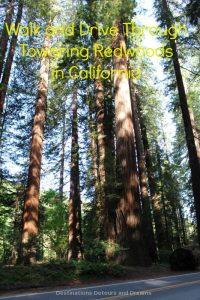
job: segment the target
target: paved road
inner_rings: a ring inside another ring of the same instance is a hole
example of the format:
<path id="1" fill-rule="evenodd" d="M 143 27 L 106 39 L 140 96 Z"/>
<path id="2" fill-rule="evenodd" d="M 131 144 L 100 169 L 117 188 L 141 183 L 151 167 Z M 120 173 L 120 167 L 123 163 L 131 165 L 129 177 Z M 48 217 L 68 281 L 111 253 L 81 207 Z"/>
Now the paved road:
<path id="1" fill-rule="evenodd" d="M 92 300 L 96 299 L 109 300 L 127 299 L 152 300 L 200 300 L 200 272 L 196 273 L 193 273 L 175 276 L 164 277 L 153 279 L 134 281 L 124 282 L 102 285 L 93 286 L 81 288 L 73 289 L 66 289 L 57 291 L 43 292 L 29 294 L 19 295 L 8 297 L 0 297 L 0 300 L 47 300 L 78 300 L 76 299 L 85 300 Z"/>

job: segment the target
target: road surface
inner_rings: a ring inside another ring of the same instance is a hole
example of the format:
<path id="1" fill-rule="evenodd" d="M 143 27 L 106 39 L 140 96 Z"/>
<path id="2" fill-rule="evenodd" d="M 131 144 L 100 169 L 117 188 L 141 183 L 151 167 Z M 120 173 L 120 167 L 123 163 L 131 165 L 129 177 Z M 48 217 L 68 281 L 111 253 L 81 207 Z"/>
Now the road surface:
<path id="1" fill-rule="evenodd" d="M 64 289 L 63 290 L 33 293 L 12 296 L 0 297 L 0 300 L 70 300 L 94 300 L 94 299 L 111 300 L 127 299 L 152 300 L 200 300 L 200 272 L 194 273 L 179 275 L 143 280 L 124 282 L 102 285 L 91 286 L 82 288 Z"/>

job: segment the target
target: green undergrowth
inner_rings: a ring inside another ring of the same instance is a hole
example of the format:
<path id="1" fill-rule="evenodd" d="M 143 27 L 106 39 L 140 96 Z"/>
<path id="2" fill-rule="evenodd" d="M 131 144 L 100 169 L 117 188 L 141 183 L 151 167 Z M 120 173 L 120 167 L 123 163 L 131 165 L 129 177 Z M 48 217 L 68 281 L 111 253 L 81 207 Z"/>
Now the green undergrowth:
<path id="1" fill-rule="evenodd" d="M 84 261 L 77 262 L 74 261 L 70 262 L 51 262 L 39 264 L 28 266 L 21 265 L 11 266 L 0 266 L 0 290 L 8 290 L 22 288 L 27 288 L 49 286 L 53 286 L 65 284 L 71 280 L 86 279 L 90 279 L 110 277 L 121 277 L 125 275 L 124 269 L 119 265 L 111 263 L 94 262 Z"/>

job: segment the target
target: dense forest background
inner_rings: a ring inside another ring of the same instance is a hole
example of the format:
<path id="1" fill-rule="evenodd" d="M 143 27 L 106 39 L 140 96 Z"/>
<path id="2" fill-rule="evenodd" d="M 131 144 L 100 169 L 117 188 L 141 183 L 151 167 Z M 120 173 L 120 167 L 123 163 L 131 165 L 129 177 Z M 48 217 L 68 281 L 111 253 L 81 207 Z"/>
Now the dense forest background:
<path id="1" fill-rule="evenodd" d="M 69 261 L 110 262 L 119 264 L 148 266 L 152 263 L 167 262 L 170 253 L 177 248 L 184 247 L 198 251 L 200 240 L 200 149 L 199 144 L 200 112 L 200 88 L 199 84 L 200 72 L 200 42 L 199 25 L 200 5 L 198 0 L 156 0 L 145 9 L 145 1 L 123 0 L 104 1 L 86 0 L 63 1 L 55 0 L 1 0 L 0 9 L 0 191 L 0 261 L 2 265 L 30 264 L 60 260 Z M 125 57 L 125 48 L 148 47 L 147 40 L 138 36 L 125 36 L 123 22 L 129 22 L 134 20 L 141 25 L 169 28 L 176 23 L 187 24 L 188 35 L 181 35 L 172 40 L 168 34 L 154 40 L 155 45 L 169 47 L 174 51 L 172 58 Z M 94 29 L 91 36 L 80 36 L 76 31 L 74 37 L 23 36 L 13 34 L 9 36 L 6 30 L 6 24 L 25 25 L 31 22 L 35 22 L 43 27 L 50 25 L 56 25 L 85 22 L 89 25 L 117 26 L 119 34 L 115 37 L 99 35 Z M 53 47 L 83 47 L 92 48 L 95 42 L 114 49 L 123 46 L 123 53 L 121 57 L 114 56 L 109 58 L 91 55 L 87 61 L 75 56 L 53 58 L 49 56 L 31 58 L 27 56 L 22 56 L 20 44 L 48 49 Z M 124 70 L 141 68 L 142 77 L 136 81 L 115 73 L 114 79 L 95 78 L 91 79 L 51 78 L 51 70 L 68 70 L 71 65 L 78 65 L 83 69 L 87 69 L 89 65 L 100 65 L 109 70 L 114 69 Z M 151 15 L 155 24 L 145 24 L 145 15 Z"/>

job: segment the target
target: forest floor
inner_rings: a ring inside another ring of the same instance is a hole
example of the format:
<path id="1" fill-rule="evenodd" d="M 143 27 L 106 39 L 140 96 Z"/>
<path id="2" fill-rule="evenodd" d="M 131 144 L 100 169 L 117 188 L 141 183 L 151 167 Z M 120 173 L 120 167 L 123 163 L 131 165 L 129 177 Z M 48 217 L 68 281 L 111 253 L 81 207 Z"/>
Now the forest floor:
<path id="1" fill-rule="evenodd" d="M 90 285 L 97 285 L 115 283 L 123 281 L 138 280 L 146 279 L 163 277 L 164 276 L 168 276 L 186 273 L 190 273 L 185 271 L 183 272 L 179 272 L 171 271 L 169 266 L 165 264 L 154 264 L 149 267 L 122 267 L 122 271 L 121 275 L 111 275 L 96 276 L 91 274 L 87 276 L 85 275 L 78 278 L 68 279 L 63 280 L 62 277 L 58 280 L 50 281 L 48 279 L 42 282 L 38 279 L 40 278 L 36 272 L 31 273 L 31 279 L 35 279 L 34 281 L 26 279 L 22 276 L 20 281 L 17 282 L 14 278 L 6 279 L 7 275 L 9 278 L 9 274 L 4 273 L 4 279 L 5 286 L 1 280 L 0 290 L 0 294 L 5 296 L 18 294 L 37 292 L 58 290 L 62 290 L 64 288 L 84 287 Z M 2 275 L 0 271 L 0 280 Z"/>

